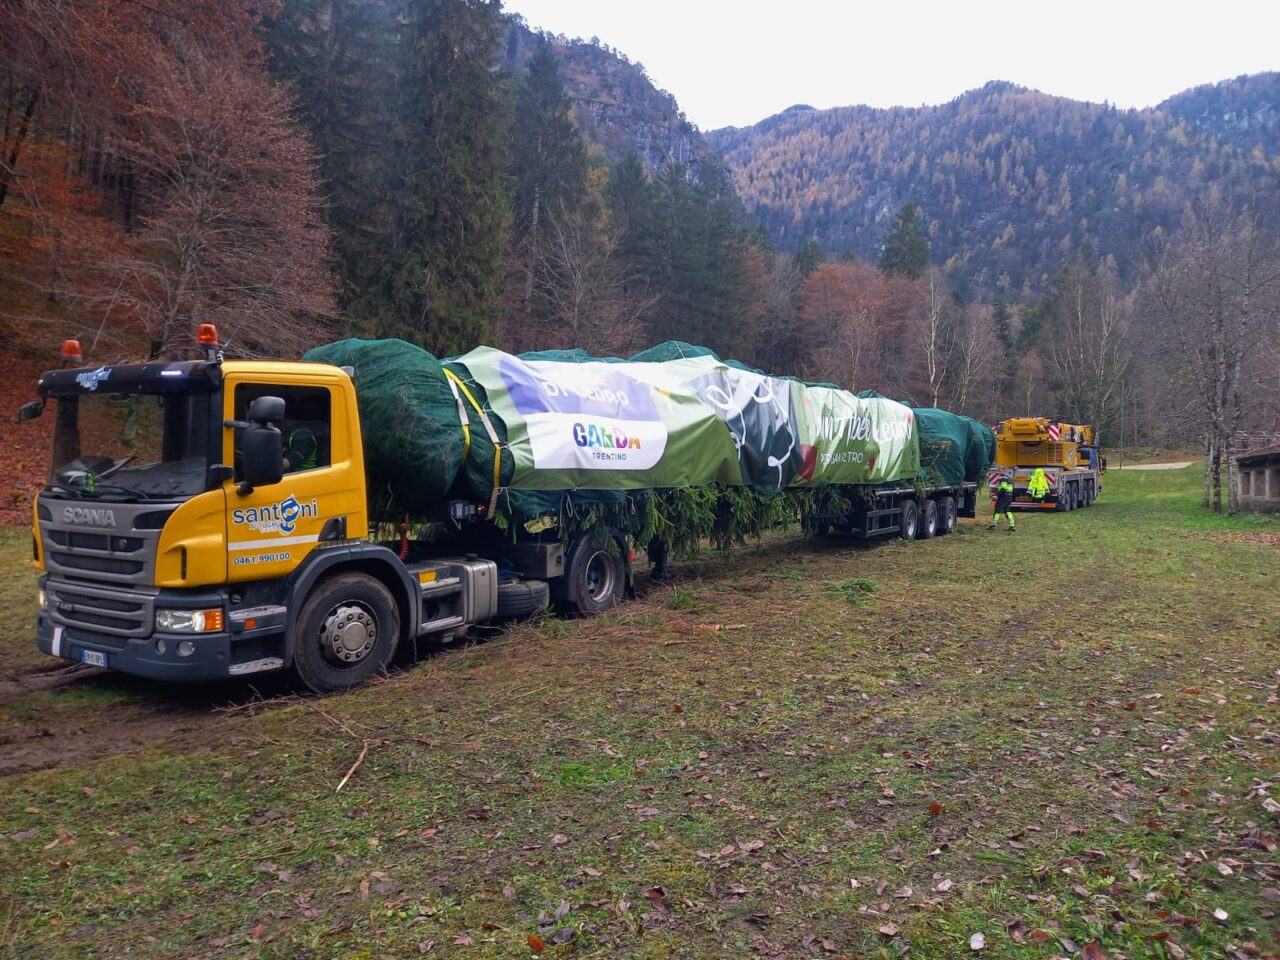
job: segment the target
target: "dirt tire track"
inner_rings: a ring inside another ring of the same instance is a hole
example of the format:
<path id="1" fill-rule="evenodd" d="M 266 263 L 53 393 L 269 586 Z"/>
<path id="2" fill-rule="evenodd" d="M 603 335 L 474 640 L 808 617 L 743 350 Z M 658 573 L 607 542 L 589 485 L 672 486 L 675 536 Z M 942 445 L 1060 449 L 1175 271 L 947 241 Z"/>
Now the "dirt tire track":
<path id="1" fill-rule="evenodd" d="M 248 704 L 274 694 L 279 683 L 251 685 L 245 681 L 185 686 L 161 684 L 78 664 L 41 664 L 15 673 L 0 682 L 0 777 L 59 767 L 88 766 L 102 759 L 149 747 L 195 752 L 210 750 L 223 743 L 244 717 L 226 714 L 224 707 Z M 95 710 L 85 706 L 84 699 L 102 693 L 116 698 Z M 273 708 L 265 702 L 261 709 Z"/>

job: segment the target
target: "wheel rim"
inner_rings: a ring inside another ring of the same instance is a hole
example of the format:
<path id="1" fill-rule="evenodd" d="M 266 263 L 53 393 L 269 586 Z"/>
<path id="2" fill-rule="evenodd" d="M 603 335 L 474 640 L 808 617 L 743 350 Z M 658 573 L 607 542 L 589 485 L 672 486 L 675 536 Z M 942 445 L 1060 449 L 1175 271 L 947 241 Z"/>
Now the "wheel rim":
<path id="1" fill-rule="evenodd" d="M 327 662 L 339 668 L 352 668 L 364 661 L 375 648 L 378 637 L 378 624 L 376 616 L 368 605 L 360 601 L 345 600 L 333 606 L 323 619 L 319 637 L 322 654 Z"/>
<path id="2" fill-rule="evenodd" d="M 918 514 L 913 511 L 911 511 L 906 522 L 906 539 L 914 539 L 917 533 L 918 527 Z"/>
<path id="3" fill-rule="evenodd" d="M 593 602 L 601 603 L 611 598 L 615 592 L 616 570 L 612 555 L 604 550 L 596 550 L 589 559 L 584 570 L 585 588 L 587 594 Z"/>

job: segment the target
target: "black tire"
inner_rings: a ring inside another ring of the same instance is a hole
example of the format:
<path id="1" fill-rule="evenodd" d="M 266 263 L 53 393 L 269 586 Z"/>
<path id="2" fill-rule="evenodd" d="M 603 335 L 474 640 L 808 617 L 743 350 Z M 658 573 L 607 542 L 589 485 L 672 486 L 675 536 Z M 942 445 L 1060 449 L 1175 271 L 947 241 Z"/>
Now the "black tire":
<path id="1" fill-rule="evenodd" d="M 954 532 L 957 525 L 957 507 L 955 498 L 949 495 L 945 495 L 937 498 L 939 524 L 938 525 L 938 535 L 946 535 Z"/>
<path id="2" fill-rule="evenodd" d="M 545 581 L 535 580 L 520 580 L 498 584 L 495 621 L 509 621 L 525 619 L 536 614 L 550 605 L 550 587 Z"/>
<path id="3" fill-rule="evenodd" d="M 579 538 L 571 548 L 565 567 L 562 608 L 568 613 L 583 616 L 593 616 L 613 608 L 623 598 L 625 586 L 625 564 L 616 539 L 611 536 L 602 543 L 590 534 L 586 534 Z"/>
<path id="4" fill-rule="evenodd" d="M 303 685 L 317 693 L 331 693 L 353 688 L 386 668 L 394 655 L 400 636 L 400 615 L 396 602 L 385 585 L 367 574 L 347 573 L 333 576 L 319 582 L 305 601 L 295 626 L 293 649 L 293 670 Z"/>
<path id="5" fill-rule="evenodd" d="M 900 526 L 899 535 L 902 539 L 911 540 L 916 538 L 918 530 L 918 511 L 915 501 L 908 500 L 903 502 L 900 515 Z"/>
<path id="6" fill-rule="evenodd" d="M 1069 491 L 1069 505 L 1068 510 L 1073 511 L 1077 509 L 1079 505 L 1079 489 L 1078 485 L 1073 485 Z"/>
<path id="7" fill-rule="evenodd" d="M 921 514 L 917 536 L 919 540 L 932 539 L 937 535 L 939 526 L 939 516 L 936 502 L 931 499 L 925 499 L 921 505 Z"/>

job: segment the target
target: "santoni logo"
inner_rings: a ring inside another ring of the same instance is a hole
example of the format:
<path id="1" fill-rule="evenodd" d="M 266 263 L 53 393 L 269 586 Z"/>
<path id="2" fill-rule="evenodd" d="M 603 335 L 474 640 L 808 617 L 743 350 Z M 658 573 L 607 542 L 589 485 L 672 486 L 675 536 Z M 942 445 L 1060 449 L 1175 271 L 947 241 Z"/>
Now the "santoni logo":
<path id="1" fill-rule="evenodd" d="M 260 532 L 278 532 L 286 535 L 293 532 L 300 520 L 318 517 L 318 503 L 314 498 L 308 503 L 300 502 L 292 495 L 278 502 L 258 507 L 239 508 L 232 511 L 232 522 L 237 525 L 243 525 Z"/>

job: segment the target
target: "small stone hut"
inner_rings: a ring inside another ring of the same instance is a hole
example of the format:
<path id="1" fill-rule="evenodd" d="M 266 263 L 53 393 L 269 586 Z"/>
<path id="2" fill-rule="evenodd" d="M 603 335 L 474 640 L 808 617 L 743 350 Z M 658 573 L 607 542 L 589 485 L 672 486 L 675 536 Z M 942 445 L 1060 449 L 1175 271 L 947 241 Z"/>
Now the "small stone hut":
<path id="1" fill-rule="evenodd" d="M 1271 512 L 1280 512 L 1280 443 L 1274 443 L 1267 446 L 1242 450 L 1236 455 L 1239 505 L 1242 509 Z"/>

